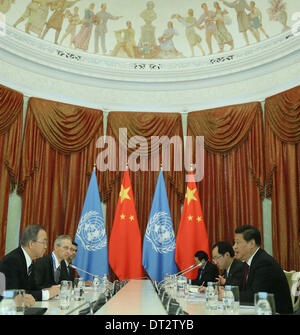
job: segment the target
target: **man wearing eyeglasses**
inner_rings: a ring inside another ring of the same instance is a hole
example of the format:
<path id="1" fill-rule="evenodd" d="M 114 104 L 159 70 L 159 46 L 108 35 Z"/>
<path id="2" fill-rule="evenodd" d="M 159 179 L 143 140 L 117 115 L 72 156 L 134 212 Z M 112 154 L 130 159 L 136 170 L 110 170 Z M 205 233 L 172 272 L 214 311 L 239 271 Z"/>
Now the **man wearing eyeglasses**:
<path id="1" fill-rule="evenodd" d="M 69 280 L 69 277 L 65 260 L 69 258 L 71 251 L 72 244 L 72 240 L 70 236 L 66 235 L 62 235 L 57 237 L 54 243 L 54 247 L 53 252 L 39 259 L 35 264 L 32 275 L 31 282 L 32 286 L 36 289 L 42 289 L 53 286 L 58 287 L 62 280 Z"/>
<path id="2" fill-rule="evenodd" d="M 228 285 L 241 286 L 243 281 L 244 267 L 244 263 L 234 258 L 234 251 L 232 246 L 229 242 L 223 241 L 219 241 L 213 245 L 212 250 L 212 257 L 213 261 L 217 266 L 221 270 L 223 270 L 223 275 L 219 277 L 219 285 Z"/>
<path id="3" fill-rule="evenodd" d="M 15 249 L 3 257 L 0 261 L 0 270 L 5 276 L 5 285 L 6 290 L 17 289 L 25 289 L 26 293 L 25 300 L 25 306 L 31 306 L 36 302 L 34 301 L 46 300 L 57 295 L 59 291 L 57 287 L 48 287 L 43 290 L 39 289 L 32 289 L 30 282 L 34 265 L 33 261 L 43 256 L 47 248 L 48 242 L 47 234 L 44 228 L 37 224 L 26 226 L 22 233 L 20 242 L 21 246 Z"/>
<path id="4" fill-rule="evenodd" d="M 70 256 L 66 259 L 65 260 L 70 281 L 74 281 L 75 275 L 75 270 L 70 266 L 73 260 L 76 256 L 78 248 L 78 244 L 74 241 L 73 240 L 69 255 Z M 78 276 L 77 273 L 76 275 Z"/>

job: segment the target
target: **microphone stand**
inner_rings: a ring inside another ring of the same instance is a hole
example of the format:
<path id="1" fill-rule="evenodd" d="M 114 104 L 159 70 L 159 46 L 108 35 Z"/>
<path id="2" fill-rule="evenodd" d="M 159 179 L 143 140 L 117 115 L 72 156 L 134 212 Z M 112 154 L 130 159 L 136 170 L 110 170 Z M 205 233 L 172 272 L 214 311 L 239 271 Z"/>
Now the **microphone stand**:
<path id="1" fill-rule="evenodd" d="M 193 265 L 193 267 L 189 269 L 189 268 L 183 271 L 181 275 L 186 275 L 184 274 L 188 273 L 196 268 L 200 267 L 202 264 L 203 263 L 199 263 L 201 264 Z"/>
<path id="2" fill-rule="evenodd" d="M 90 275 L 94 278 L 95 277 L 99 277 L 99 275 L 96 275 L 88 272 L 84 270 L 79 268 L 76 266 L 72 264 L 69 265 L 74 269 Z"/>
<path id="3" fill-rule="evenodd" d="M 199 264 L 194 264 L 183 270 L 182 270 L 175 274 L 176 277 L 180 275 L 183 275 L 191 271 L 196 268 L 201 266 L 203 264 L 201 263 Z M 165 279 L 161 281 L 160 280 L 159 285 L 162 286 L 166 280 Z"/>

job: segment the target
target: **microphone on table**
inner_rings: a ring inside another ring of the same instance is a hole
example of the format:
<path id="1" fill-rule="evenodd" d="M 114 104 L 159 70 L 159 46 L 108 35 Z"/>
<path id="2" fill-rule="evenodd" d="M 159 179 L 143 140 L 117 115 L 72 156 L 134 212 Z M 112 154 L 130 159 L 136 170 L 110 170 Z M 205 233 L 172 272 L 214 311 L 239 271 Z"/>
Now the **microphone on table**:
<path id="1" fill-rule="evenodd" d="M 93 277 L 99 277 L 99 275 L 96 275 L 89 272 L 80 268 L 79 268 L 76 266 L 72 264 L 69 265 L 69 266 L 74 269 L 87 274 L 92 276 Z"/>
<path id="2" fill-rule="evenodd" d="M 176 277 L 180 275 L 183 275 L 201 266 L 202 265 L 204 264 L 200 263 L 198 264 L 192 264 L 192 265 L 188 267 L 183 270 L 180 271 L 173 275 L 177 276 Z M 164 280 L 163 280 L 158 283 L 162 283 L 166 281 Z"/>
<path id="3" fill-rule="evenodd" d="M 194 264 L 187 268 L 177 273 L 176 276 L 183 275 L 203 265 L 204 264 L 200 262 L 199 264 Z"/>
<path id="4" fill-rule="evenodd" d="M 184 275 L 189 272 L 203 265 L 204 264 L 201 263 L 197 264 L 192 264 L 192 265 L 188 267 L 183 270 L 180 271 L 175 274 L 174 274 L 177 278 L 180 275 Z M 155 288 L 156 286 L 157 291 L 160 291 L 160 289 L 164 284 L 166 280 L 166 279 L 163 280 L 157 283 L 155 283 Z"/>

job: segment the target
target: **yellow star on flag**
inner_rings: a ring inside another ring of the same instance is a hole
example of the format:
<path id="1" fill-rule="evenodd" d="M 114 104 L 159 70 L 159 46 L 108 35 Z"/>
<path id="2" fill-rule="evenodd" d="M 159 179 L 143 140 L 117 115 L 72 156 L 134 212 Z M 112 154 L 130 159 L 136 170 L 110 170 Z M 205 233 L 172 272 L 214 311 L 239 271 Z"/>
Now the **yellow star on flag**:
<path id="1" fill-rule="evenodd" d="M 187 189 L 186 193 L 185 198 L 189 199 L 187 201 L 189 206 L 191 200 L 197 200 L 194 194 L 196 192 L 196 188 L 195 187 L 192 191 L 188 186 Z"/>
<path id="2" fill-rule="evenodd" d="M 130 221 L 134 221 L 134 216 L 132 214 L 130 217 Z"/>
<path id="3" fill-rule="evenodd" d="M 121 214 L 120 217 L 123 221 L 125 219 L 125 215 L 123 214 Z"/>
<path id="4" fill-rule="evenodd" d="M 119 194 L 121 198 L 121 203 L 123 203 L 124 199 L 126 199 L 131 200 L 130 195 L 129 197 L 128 193 L 130 189 L 130 185 L 129 187 L 125 189 L 122 184 L 121 187 L 120 194 Z"/>
<path id="5" fill-rule="evenodd" d="M 202 217 L 200 216 L 198 216 L 197 219 L 198 222 L 201 222 L 202 221 Z"/>
<path id="6" fill-rule="evenodd" d="M 189 221 L 192 221 L 193 217 L 192 215 L 189 215 L 188 218 Z"/>

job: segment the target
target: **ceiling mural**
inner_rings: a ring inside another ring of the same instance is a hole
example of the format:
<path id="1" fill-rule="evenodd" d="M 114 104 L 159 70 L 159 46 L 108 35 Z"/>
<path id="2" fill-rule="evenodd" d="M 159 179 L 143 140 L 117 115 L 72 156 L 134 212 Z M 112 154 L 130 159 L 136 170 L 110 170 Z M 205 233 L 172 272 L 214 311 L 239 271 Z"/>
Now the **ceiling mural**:
<path id="1" fill-rule="evenodd" d="M 236 50 L 271 38 L 291 29 L 300 19 L 300 0 L 231 0 L 207 1 L 191 0 L 187 1 L 175 0 L 156 0 L 152 1 L 136 0 L 110 0 L 105 1 L 81 0 L 70 1 L 64 0 L 0 0 L 0 11 L 8 26 L 38 39 L 48 41 L 64 48 L 93 54 L 101 56 L 142 59 L 172 59 L 218 55 L 228 51 Z"/>

